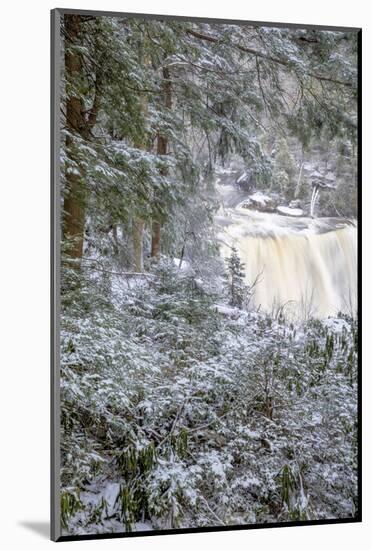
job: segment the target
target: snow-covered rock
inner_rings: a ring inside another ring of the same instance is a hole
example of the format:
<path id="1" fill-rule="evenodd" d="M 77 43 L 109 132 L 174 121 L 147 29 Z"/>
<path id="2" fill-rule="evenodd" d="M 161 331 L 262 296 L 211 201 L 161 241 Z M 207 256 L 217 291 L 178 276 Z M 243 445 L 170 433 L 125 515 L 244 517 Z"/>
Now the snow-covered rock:
<path id="1" fill-rule="evenodd" d="M 293 208 L 285 206 L 278 206 L 276 209 L 278 213 L 288 216 L 292 216 L 297 217 L 303 216 L 304 212 L 301 208 Z"/>
<path id="2" fill-rule="evenodd" d="M 274 199 L 270 196 L 259 191 L 257 191 L 247 197 L 240 205 L 244 208 L 256 209 L 261 212 L 273 212 L 275 208 L 275 203 Z"/>
<path id="3" fill-rule="evenodd" d="M 272 201 L 271 197 L 259 191 L 257 191 L 248 197 L 248 200 L 253 201 L 251 202 L 257 203 L 263 206 L 265 206 Z"/>

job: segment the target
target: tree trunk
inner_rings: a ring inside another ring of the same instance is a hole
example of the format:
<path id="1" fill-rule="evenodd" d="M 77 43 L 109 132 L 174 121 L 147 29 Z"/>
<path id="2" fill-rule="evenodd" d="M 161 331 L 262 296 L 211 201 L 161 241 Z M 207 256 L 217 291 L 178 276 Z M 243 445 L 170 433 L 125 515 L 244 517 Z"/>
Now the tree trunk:
<path id="1" fill-rule="evenodd" d="M 69 246 L 66 252 L 72 259 L 81 259 L 83 250 L 84 229 L 85 221 L 85 193 L 83 175 L 78 163 L 72 135 L 82 133 L 85 125 L 84 114 L 84 106 L 82 98 L 76 94 L 74 87 L 82 69 L 81 55 L 72 49 L 77 44 L 81 30 L 81 18 L 77 15 L 64 15 L 66 41 L 65 68 L 67 95 L 66 112 L 66 125 L 69 132 L 66 139 L 66 150 L 71 166 L 67 167 L 66 174 L 66 191 L 63 208 L 63 238 L 69 241 Z"/>
<path id="2" fill-rule="evenodd" d="M 143 237 L 145 225 L 145 221 L 138 216 L 133 219 L 132 224 L 133 255 L 133 267 L 136 272 L 142 272 L 143 268 Z M 142 111 L 145 116 L 148 112 L 148 100 L 147 96 L 143 96 L 142 101 Z M 136 148 L 146 150 L 147 146 L 146 137 L 140 142 L 133 143 Z"/>
<path id="3" fill-rule="evenodd" d="M 134 270 L 138 273 L 142 272 L 143 268 L 143 242 L 144 222 L 142 219 L 138 218 L 133 221 L 132 235 L 133 239 L 133 250 Z"/>
<path id="4" fill-rule="evenodd" d="M 302 152 L 301 157 L 300 168 L 297 183 L 295 189 L 294 197 L 295 199 L 298 197 L 300 190 L 301 186 L 301 182 L 302 174 L 304 163 L 304 151 L 302 147 Z"/>
<path id="5" fill-rule="evenodd" d="M 132 222 L 133 255 L 133 266 L 135 271 L 139 273 L 143 271 L 143 238 L 145 223 L 143 219 L 139 216 L 134 218 Z M 148 97 L 146 93 L 142 93 L 141 100 L 141 110 L 144 117 L 148 117 Z M 134 143 L 135 148 L 147 150 L 148 146 L 148 136 L 145 134 L 141 141 L 138 141 Z M 149 63 L 149 59 L 145 57 L 143 62 L 145 66 Z"/>
<path id="6" fill-rule="evenodd" d="M 161 217 L 159 216 L 153 218 L 152 225 L 151 257 L 158 257 L 161 246 Z M 172 107 L 172 93 L 170 76 L 170 72 L 168 68 L 164 66 L 163 71 L 163 81 L 162 85 L 163 93 L 163 98 L 165 107 L 170 110 Z M 168 152 L 168 138 L 163 135 L 159 135 L 157 139 L 157 155 L 166 155 Z M 161 173 L 162 177 L 167 175 L 167 170 L 162 168 Z M 156 196 L 154 200 L 156 204 Z"/>
<path id="7" fill-rule="evenodd" d="M 82 63 L 80 55 L 73 51 L 73 46 L 78 43 L 81 21 L 79 15 L 64 15 L 66 39 L 65 68 L 66 82 L 68 93 L 66 108 L 66 125 L 69 131 L 66 141 L 67 155 L 72 165 L 66 169 L 66 192 L 63 209 L 63 237 L 71 242 L 66 253 L 73 259 L 81 259 L 83 250 L 83 243 L 85 219 L 85 204 L 83 177 L 77 166 L 76 152 L 71 134 L 76 133 L 81 134 L 85 124 L 83 112 L 84 108 L 82 98 L 75 95 L 73 88 L 82 68 Z"/>
<path id="8" fill-rule="evenodd" d="M 83 65 L 81 54 L 73 47 L 79 44 L 79 38 L 81 31 L 81 16 L 77 15 L 64 15 L 66 53 L 65 54 L 65 69 L 67 94 L 66 109 L 66 125 L 68 132 L 66 139 L 66 150 L 70 165 L 66 171 L 66 188 L 64 200 L 62 226 L 63 238 L 69 241 L 69 246 L 66 252 L 71 259 L 81 260 L 83 252 L 86 202 L 86 194 L 85 175 L 78 158 L 73 136 L 78 135 L 87 140 L 91 137 L 91 129 L 95 124 L 99 107 L 101 77 L 99 69 L 96 74 L 94 102 L 91 109 L 86 112 L 83 98 L 76 88 L 76 84 L 81 76 Z"/>
<path id="9" fill-rule="evenodd" d="M 161 226 L 160 222 L 153 220 L 152 225 L 152 231 L 151 252 L 151 257 L 156 257 L 158 256 L 160 252 L 161 234 Z"/>

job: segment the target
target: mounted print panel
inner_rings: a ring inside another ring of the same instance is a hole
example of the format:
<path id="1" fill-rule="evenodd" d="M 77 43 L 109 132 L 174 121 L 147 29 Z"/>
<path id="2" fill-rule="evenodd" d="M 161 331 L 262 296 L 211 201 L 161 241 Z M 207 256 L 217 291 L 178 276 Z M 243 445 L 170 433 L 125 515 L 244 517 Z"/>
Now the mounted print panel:
<path id="1" fill-rule="evenodd" d="M 360 29 L 93 12 L 61 9 L 52 11 L 52 259 L 52 345 L 52 539 L 58 540 L 360 521 L 360 420 L 358 347 L 358 209 L 360 202 L 360 128 L 358 102 L 360 95 Z"/>

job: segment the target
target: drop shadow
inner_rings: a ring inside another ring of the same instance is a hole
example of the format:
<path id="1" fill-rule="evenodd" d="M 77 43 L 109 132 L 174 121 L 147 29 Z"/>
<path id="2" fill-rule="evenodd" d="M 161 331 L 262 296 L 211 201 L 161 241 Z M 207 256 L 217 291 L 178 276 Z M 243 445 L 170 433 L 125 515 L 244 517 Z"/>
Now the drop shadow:
<path id="1" fill-rule="evenodd" d="M 20 521 L 22 522 L 18 522 L 18 525 L 30 530 L 39 535 L 43 538 L 45 538 L 49 539 L 50 537 L 50 526 L 49 522 L 35 521 Z"/>

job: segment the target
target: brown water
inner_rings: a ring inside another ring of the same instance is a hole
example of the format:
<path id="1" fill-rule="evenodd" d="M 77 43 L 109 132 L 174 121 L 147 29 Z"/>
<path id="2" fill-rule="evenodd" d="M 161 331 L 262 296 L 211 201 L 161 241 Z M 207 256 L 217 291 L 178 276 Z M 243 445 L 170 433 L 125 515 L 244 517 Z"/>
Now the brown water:
<path id="1" fill-rule="evenodd" d="M 320 318 L 336 315 L 340 311 L 355 316 L 357 305 L 357 227 L 354 221 L 335 218 L 325 218 L 313 219 L 304 217 L 292 218 L 275 214 L 265 214 L 238 207 L 224 209 L 219 217 L 221 249 L 224 256 L 229 257 L 232 245 L 237 249 L 241 259 L 245 264 L 246 278 L 248 285 L 257 280 L 251 304 L 273 314 L 281 310 L 292 319 L 312 316 Z"/>

